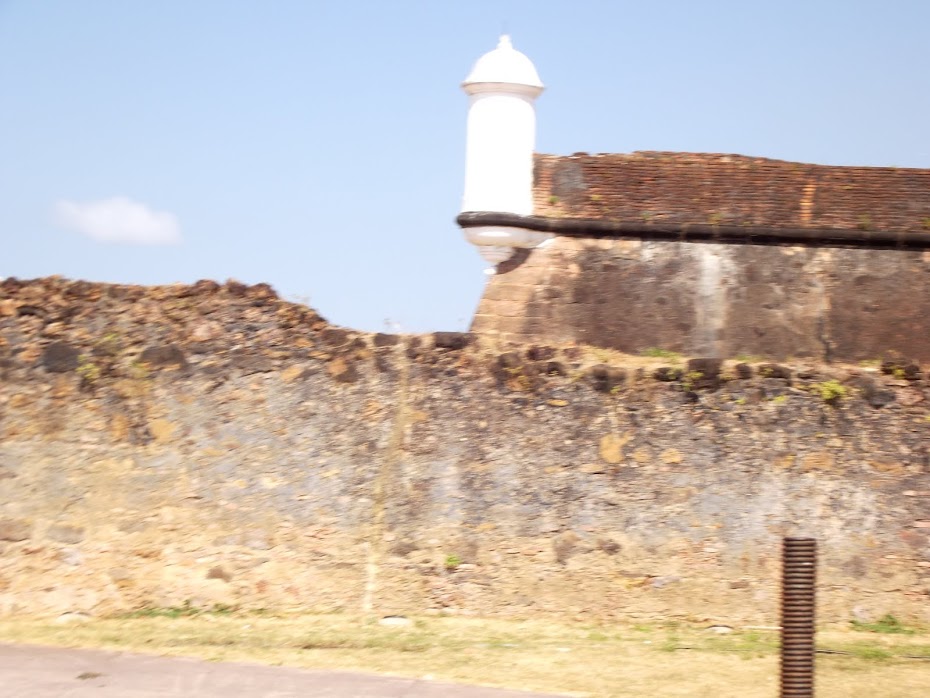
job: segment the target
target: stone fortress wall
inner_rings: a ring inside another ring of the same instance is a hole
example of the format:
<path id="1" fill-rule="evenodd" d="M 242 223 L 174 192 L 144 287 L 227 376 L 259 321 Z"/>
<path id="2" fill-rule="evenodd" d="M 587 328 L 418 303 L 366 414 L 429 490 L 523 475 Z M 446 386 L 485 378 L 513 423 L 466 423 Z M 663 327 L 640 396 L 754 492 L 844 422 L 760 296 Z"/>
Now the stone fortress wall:
<path id="1" fill-rule="evenodd" d="M 635 353 L 652 348 L 720 358 L 754 355 L 785 361 L 789 359 L 859 362 L 895 355 L 930 361 L 930 251 L 803 246 L 729 244 L 558 236 L 547 246 L 520 253 L 489 280 L 472 325 L 473 331 L 516 342 L 580 342 Z"/>
<path id="2" fill-rule="evenodd" d="M 754 355 L 768 358 L 855 362 L 881 358 L 889 353 L 930 361 L 930 170 L 812 165 L 736 155 L 640 152 L 628 154 L 535 155 L 533 217 L 467 212 L 459 220 L 467 228 L 497 217 L 495 225 L 556 233 L 550 242 L 533 250 L 521 249 L 491 277 L 472 326 L 474 331 L 517 342 L 574 341 L 636 353 L 649 347 L 719 358 Z"/>
<path id="3" fill-rule="evenodd" d="M 108 613 L 147 607 L 184 605 L 416 614 L 451 613 L 596 619 L 670 618 L 732 622 L 775 622 L 780 536 L 815 535 L 821 543 L 821 620 L 840 621 L 892 612 L 899 617 L 930 621 L 930 388 L 918 363 L 900 360 L 870 365 L 635 357 L 577 344 L 508 345 L 472 335 L 441 333 L 429 336 L 368 335 L 331 326 L 310 309 L 278 299 L 269 286 L 212 283 L 145 288 L 50 279 L 0 281 L 0 613 Z"/>

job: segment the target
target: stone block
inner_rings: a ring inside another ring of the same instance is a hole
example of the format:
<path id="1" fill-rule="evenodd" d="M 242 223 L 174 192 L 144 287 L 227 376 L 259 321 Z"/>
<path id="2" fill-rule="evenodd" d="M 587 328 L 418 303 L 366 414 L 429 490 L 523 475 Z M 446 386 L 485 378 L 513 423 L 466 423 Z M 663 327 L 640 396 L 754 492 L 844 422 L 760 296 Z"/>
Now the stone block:
<path id="1" fill-rule="evenodd" d="M 57 524 L 50 527 L 46 533 L 46 537 L 51 540 L 61 543 L 71 545 L 79 543 L 83 541 L 85 533 L 83 527 L 63 524 Z"/>
<path id="2" fill-rule="evenodd" d="M 76 348 L 64 342 L 54 342 L 47 346 L 43 352 L 41 362 L 46 371 L 53 373 L 61 373 L 75 371 L 78 367 L 79 363 L 80 351 Z"/>
<path id="3" fill-rule="evenodd" d="M 627 377 L 627 372 L 623 369 L 600 364 L 590 368 L 588 372 L 588 376 L 592 386 L 596 391 L 604 393 L 612 393 L 619 389 L 625 384 Z"/>
<path id="4" fill-rule="evenodd" d="M 187 362 L 184 353 L 181 348 L 173 344 L 168 345 L 150 346 L 145 348 L 142 352 L 140 357 L 140 361 L 146 364 L 151 368 L 162 368 L 173 367 L 178 368 L 186 366 Z"/>
<path id="5" fill-rule="evenodd" d="M 722 360 L 715 358 L 695 358 L 688 360 L 686 370 L 682 379 L 688 383 L 688 389 L 692 391 L 703 390 L 716 390 L 720 384 L 720 375 L 722 364 Z"/>
<path id="6" fill-rule="evenodd" d="M 30 522 L 20 519 L 13 519 L 8 518 L 4 519 L 0 519 L 0 541 L 18 542 L 26 540 L 31 537 L 32 526 Z"/>
<path id="7" fill-rule="evenodd" d="M 472 341 L 472 337 L 469 333 L 455 332 L 437 332 L 433 334 L 434 345 L 436 348 L 456 351 L 464 349 Z"/>

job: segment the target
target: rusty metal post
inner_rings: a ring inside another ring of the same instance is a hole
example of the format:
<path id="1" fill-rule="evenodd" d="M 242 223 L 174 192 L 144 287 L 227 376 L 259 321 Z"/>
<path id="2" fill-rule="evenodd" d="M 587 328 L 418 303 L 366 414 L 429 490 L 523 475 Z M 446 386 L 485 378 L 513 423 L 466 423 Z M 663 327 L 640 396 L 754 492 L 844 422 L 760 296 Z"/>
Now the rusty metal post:
<path id="1" fill-rule="evenodd" d="M 788 538 L 783 539 L 782 612 L 781 619 L 781 698 L 814 698 L 814 659 L 816 551 L 816 540 L 811 538 Z"/>

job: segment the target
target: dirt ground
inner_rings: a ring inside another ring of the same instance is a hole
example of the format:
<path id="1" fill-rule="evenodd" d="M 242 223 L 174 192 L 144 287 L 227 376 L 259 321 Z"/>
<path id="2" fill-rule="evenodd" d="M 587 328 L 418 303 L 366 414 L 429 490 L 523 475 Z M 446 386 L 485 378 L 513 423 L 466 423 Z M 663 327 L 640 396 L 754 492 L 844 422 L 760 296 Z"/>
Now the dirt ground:
<path id="1" fill-rule="evenodd" d="M 378 619 L 344 615 L 272 615 L 226 611 L 196 614 L 186 609 L 156 609 L 118 618 L 0 619 L 0 641 L 76 647 L 121 649 L 167 655 L 194 656 L 216 661 L 240 660 L 307 668 L 352 670 L 584 696 L 661 696 L 770 698 L 778 693 L 778 631 L 743 627 L 724 634 L 703 627 L 671 624 L 610 626 L 448 617 L 401 619 L 388 626 Z M 893 633 L 871 632 L 849 628 L 826 628 L 818 633 L 817 645 L 824 652 L 817 655 L 817 698 L 926 698 L 930 684 L 930 630 L 904 627 Z"/>

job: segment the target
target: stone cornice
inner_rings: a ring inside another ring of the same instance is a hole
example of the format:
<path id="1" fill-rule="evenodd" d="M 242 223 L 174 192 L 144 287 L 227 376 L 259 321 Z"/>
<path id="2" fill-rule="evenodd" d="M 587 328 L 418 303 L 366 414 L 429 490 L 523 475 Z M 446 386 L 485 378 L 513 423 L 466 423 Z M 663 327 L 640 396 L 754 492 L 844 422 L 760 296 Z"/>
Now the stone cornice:
<path id="1" fill-rule="evenodd" d="M 457 216 L 456 221 L 460 227 L 499 226 L 513 227 L 571 237 L 620 238 L 731 244 L 786 245 L 821 247 L 859 247 L 889 249 L 930 249 L 930 231 L 900 231 L 857 229 L 803 228 L 779 228 L 768 226 L 741 226 L 685 223 L 667 224 L 633 221 L 526 216 L 495 212 L 464 212 Z"/>

